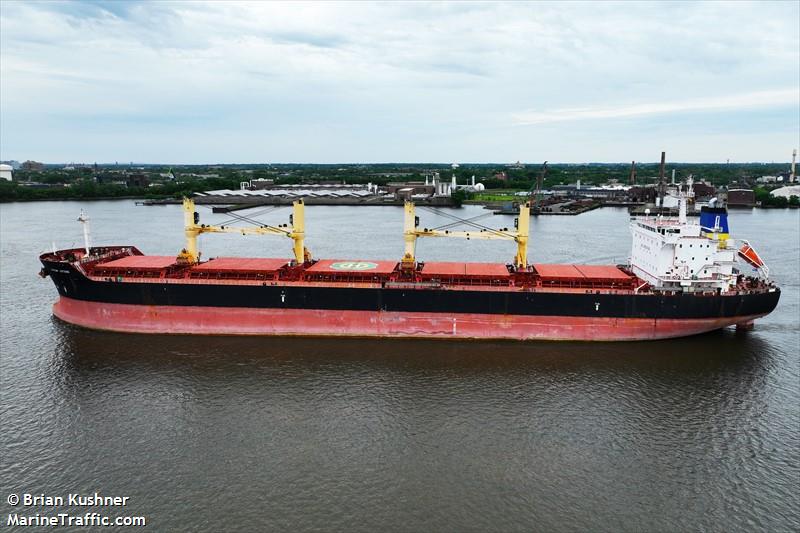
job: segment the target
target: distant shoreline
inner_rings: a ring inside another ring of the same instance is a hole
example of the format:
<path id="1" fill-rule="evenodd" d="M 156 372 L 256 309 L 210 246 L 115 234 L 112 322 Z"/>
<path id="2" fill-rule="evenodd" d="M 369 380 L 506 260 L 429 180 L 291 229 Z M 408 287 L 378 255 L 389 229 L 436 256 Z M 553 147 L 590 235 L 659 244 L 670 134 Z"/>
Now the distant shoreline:
<path id="1" fill-rule="evenodd" d="M 108 196 L 104 197 L 76 197 L 54 198 L 35 198 L 17 199 L 19 198 L 11 199 L 0 199 L 0 203 L 17 203 L 40 202 L 67 201 L 96 201 L 119 200 L 155 200 L 152 198 L 147 198 L 139 196 Z M 166 197 L 162 199 L 170 199 Z"/>
<path id="2" fill-rule="evenodd" d="M 175 205 L 181 203 L 179 198 L 172 197 L 154 198 L 149 198 L 141 196 L 107 196 L 85 198 L 79 197 L 57 198 L 4 199 L 0 199 L 0 204 L 41 202 L 76 201 L 84 201 L 89 202 L 118 200 L 153 201 L 153 203 L 144 205 L 149 206 Z M 796 205 L 777 206 L 773 205 L 755 205 L 750 207 L 744 206 L 732 206 L 728 208 L 737 210 L 754 209 L 798 209 L 800 206 Z M 392 206 L 403 205 L 396 202 L 386 202 L 384 203 L 316 203 L 316 205 L 363 206 Z M 467 200 L 462 205 L 472 205 L 493 206 L 502 202 L 493 201 Z M 602 203 L 598 207 L 626 207 L 617 203 Z M 267 205 L 284 205 L 278 201 Z M 241 206 L 242 204 L 231 203 L 232 206 Z M 255 204 L 251 207 L 257 207 L 265 204 Z M 215 205 L 215 203 L 209 203 L 201 205 Z M 452 207 L 442 205 L 441 207 Z"/>

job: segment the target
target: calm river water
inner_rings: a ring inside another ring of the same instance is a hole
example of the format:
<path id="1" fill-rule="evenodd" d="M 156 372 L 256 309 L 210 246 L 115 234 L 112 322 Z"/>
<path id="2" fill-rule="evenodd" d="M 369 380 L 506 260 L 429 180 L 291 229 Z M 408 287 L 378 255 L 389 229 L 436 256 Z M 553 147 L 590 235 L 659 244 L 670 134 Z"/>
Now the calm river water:
<path id="1" fill-rule="evenodd" d="M 142 207 L 131 201 L 0 204 L 0 457 L 0 517 L 5 527 L 8 513 L 142 515 L 151 531 L 308 531 L 797 531 L 800 527 L 800 212 L 784 210 L 732 211 L 732 233 L 751 240 L 767 261 L 784 294 L 776 311 L 745 334 L 729 330 L 674 341 L 611 344 L 222 338 L 140 336 L 86 331 L 58 322 L 49 310 L 57 294 L 50 280 L 39 279 L 37 255 L 47 248 L 80 245 L 79 209 L 88 210 L 96 244 L 133 244 L 149 254 L 175 254 L 182 246 L 180 206 Z M 390 207 L 360 208 L 308 207 L 308 246 L 317 258 L 400 258 L 402 248 L 402 209 Z M 531 260 L 542 262 L 612 262 L 626 259 L 630 246 L 627 211 L 608 208 L 573 217 L 539 217 L 532 225 Z M 501 242 L 421 240 L 417 256 L 430 260 L 508 261 L 514 256 L 513 244 Z M 205 255 L 289 256 L 291 240 L 271 237 L 212 236 L 201 241 Z M 129 496 L 125 508 L 11 507 L 7 494 L 64 495 L 75 493 Z M 263 219 L 276 224 L 289 216 L 285 208 Z M 512 225 L 511 216 L 488 219 L 496 227 Z M 437 217 L 421 211 L 422 225 L 436 226 Z M 202 210 L 205 222 L 228 218 Z M 467 207 L 459 216 L 480 215 L 480 207 Z"/>

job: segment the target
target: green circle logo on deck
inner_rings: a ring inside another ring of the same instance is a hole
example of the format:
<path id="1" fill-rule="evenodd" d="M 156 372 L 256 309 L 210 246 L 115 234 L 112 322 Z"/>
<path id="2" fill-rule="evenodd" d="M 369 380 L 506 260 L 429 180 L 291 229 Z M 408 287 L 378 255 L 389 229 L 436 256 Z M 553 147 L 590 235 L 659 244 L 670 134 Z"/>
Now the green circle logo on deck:
<path id="1" fill-rule="evenodd" d="M 333 263 L 329 266 L 332 269 L 344 271 L 360 271 L 371 270 L 376 269 L 378 265 L 372 262 L 356 261 L 351 261 L 347 262 L 339 262 Z"/>

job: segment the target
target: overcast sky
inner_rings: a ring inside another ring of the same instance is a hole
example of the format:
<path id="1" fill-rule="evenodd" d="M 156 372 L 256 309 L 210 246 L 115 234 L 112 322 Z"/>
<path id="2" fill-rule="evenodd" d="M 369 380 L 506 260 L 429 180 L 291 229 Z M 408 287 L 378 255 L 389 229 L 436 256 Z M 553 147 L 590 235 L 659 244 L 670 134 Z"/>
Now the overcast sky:
<path id="1" fill-rule="evenodd" d="M 787 161 L 800 141 L 800 6 L 799 2 L 533 3 L 320 3 L 18 2 L 0 1 L 0 158 L 51 162 L 157 162 L 180 163 L 289 162 L 524 162 L 655 161 L 664 149 L 672 161 Z"/>

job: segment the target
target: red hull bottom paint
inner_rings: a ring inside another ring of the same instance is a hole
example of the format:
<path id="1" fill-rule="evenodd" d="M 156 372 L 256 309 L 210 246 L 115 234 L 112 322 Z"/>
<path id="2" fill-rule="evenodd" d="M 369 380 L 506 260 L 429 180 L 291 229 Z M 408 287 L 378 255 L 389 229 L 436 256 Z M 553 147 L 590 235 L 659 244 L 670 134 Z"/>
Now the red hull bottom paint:
<path id="1" fill-rule="evenodd" d="M 648 340 L 688 336 L 754 320 L 758 316 L 750 316 L 704 319 L 656 319 L 468 314 L 443 315 L 435 313 L 243 308 L 133 305 L 90 302 L 61 297 L 54 305 L 53 314 L 65 322 L 92 329 L 131 333 L 170 334 L 390 337 L 407 337 L 464 339 L 565 340 L 598 341 Z"/>

